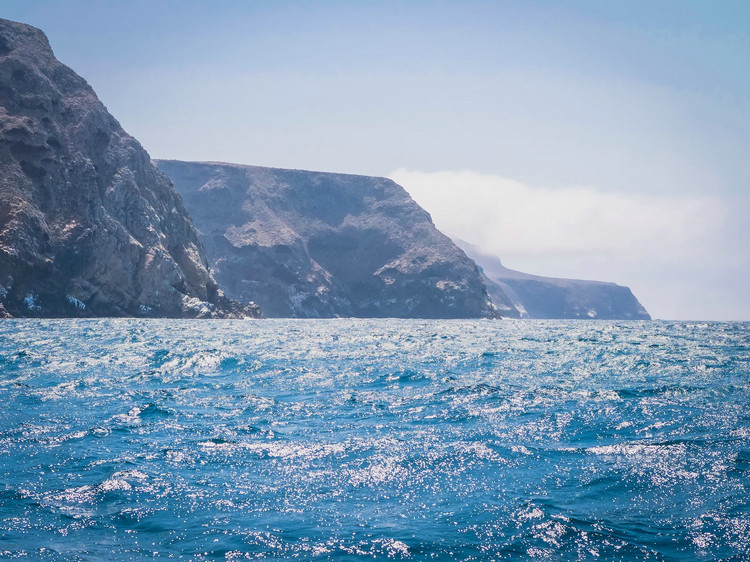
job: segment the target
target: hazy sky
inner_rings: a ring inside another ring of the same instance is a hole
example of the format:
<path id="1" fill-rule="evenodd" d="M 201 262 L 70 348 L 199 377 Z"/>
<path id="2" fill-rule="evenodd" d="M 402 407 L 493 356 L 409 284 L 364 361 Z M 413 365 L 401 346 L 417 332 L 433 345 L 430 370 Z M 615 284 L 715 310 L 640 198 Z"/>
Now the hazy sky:
<path id="1" fill-rule="evenodd" d="M 469 240 L 500 256 L 507 266 L 533 273 L 609 280 L 630 286 L 654 317 L 678 319 L 750 319 L 750 1 L 725 1 L 415 2 L 240 2 L 78 1 L 54 2 L 1 0 L 0 16 L 36 25 L 46 32 L 59 59 L 85 77 L 125 129 L 139 139 L 153 157 L 219 161 L 389 176 L 403 184 L 446 233 Z"/>

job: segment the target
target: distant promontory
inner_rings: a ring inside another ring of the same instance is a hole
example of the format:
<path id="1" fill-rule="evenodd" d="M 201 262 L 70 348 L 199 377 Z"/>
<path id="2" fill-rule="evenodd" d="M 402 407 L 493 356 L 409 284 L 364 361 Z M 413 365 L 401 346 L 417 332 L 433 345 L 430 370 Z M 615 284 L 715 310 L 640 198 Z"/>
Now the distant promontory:
<path id="1" fill-rule="evenodd" d="M 436 229 L 430 217 L 403 188 L 387 178 L 269 168 L 231 164 L 159 160 L 156 165 L 172 179 L 200 233 L 214 276 L 229 297 L 243 301 L 254 299 L 269 317 L 318 317 L 487 318 L 497 316 L 476 265 L 450 239 Z"/>

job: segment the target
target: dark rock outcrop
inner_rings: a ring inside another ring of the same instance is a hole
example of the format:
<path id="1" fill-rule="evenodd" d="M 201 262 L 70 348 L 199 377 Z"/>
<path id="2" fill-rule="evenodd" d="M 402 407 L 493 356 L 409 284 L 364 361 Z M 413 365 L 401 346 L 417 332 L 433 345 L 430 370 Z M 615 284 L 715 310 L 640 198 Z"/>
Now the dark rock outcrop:
<path id="1" fill-rule="evenodd" d="M 135 139 L 126 134 L 83 79 L 56 59 L 44 34 L 35 27 L 0 19 L 0 314 L 19 316 L 100 316 L 233 317 L 258 315 L 257 306 L 242 307 L 224 298 L 208 271 L 200 241 L 178 194 Z"/>
<path id="2" fill-rule="evenodd" d="M 384 178 L 214 163 L 200 163 L 159 160 L 156 165 L 172 179 L 199 231 L 215 278 L 229 297 L 244 301 L 255 300 L 269 317 L 331 317 L 335 316 L 451 318 L 494 317 L 496 313 L 475 265 L 455 244 L 436 229 L 429 216 L 400 186 Z"/>
<path id="3" fill-rule="evenodd" d="M 519 272 L 504 267 L 499 258 L 482 253 L 476 246 L 457 240 L 456 242 L 479 266 L 489 293 L 501 315 L 514 318 L 559 319 L 630 319 L 649 320 L 650 316 L 628 287 L 605 282 L 543 277 Z"/>

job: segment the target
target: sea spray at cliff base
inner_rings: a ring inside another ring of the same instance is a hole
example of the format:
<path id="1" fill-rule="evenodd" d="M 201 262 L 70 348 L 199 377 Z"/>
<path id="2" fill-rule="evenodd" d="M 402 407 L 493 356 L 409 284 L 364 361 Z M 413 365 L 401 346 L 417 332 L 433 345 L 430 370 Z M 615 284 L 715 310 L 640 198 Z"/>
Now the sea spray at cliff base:
<path id="1" fill-rule="evenodd" d="M 154 558 L 343 558 L 382 556 L 404 559 L 471 559 L 502 558 L 702 560 L 745 559 L 750 555 L 750 325 L 741 323 L 522 321 L 308 320 L 304 321 L 8 320 L 0 324 L 0 555 L 47 560 Z"/>

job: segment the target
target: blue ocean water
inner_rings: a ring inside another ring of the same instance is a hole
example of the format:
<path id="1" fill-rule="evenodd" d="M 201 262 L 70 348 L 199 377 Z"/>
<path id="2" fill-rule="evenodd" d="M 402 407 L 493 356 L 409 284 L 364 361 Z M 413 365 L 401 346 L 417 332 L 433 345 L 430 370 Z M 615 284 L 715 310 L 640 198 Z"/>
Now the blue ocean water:
<path id="1" fill-rule="evenodd" d="M 750 324 L 642 322 L 327 320 L 197 321 L 109 320 L 8 320 L 0 322 L 0 557 L 49 560 L 212 559 L 336 559 L 369 558 L 417 559 L 688 560 L 750 560 Z"/>

